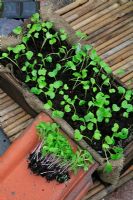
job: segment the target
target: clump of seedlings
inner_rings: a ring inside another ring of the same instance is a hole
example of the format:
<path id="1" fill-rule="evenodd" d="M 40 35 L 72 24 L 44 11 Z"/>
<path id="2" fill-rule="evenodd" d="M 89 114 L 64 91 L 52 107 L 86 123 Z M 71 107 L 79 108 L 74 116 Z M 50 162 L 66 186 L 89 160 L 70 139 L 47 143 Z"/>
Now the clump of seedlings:
<path id="1" fill-rule="evenodd" d="M 40 137 L 41 141 L 41 142 L 30 155 L 28 159 L 28 165 L 34 174 L 39 175 L 46 178 L 49 181 L 55 180 L 60 183 L 64 183 L 70 179 L 70 172 L 77 172 L 79 168 L 83 168 L 86 172 L 88 170 L 89 166 L 93 161 L 92 157 L 89 153 L 88 151 L 79 149 L 75 151 L 72 148 L 68 140 L 59 130 L 59 126 L 55 123 L 49 123 L 41 122 L 37 127 L 38 133 Z"/>
<path id="2" fill-rule="evenodd" d="M 64 118 L 75 130 L 74 136 L 77 141 L 84 139 L 102 156 L 107 160 L 106 171 L 111 171 L 111 166 L 109 163 L 109 159 L 120 159 L 123 155 L 123 149 L 129 142 L 128 137 L 132 138 L 133 128 L 133 91 L 126 89 L 115 80 L 111 74 L 112 72 L 111 68 L 99 57 L 91 45 L 80 45 L 80 39 L 86 39 L 87 36 L 79 31 L 76 33 L 79 38 L 79 42 L 77 44 L 70 46 L 67 42 L 68 35 L 63 28 L 56 32 L 53 27 L 53 23 L 49 21 L 41 21 L 37 13 L 32 16 L 30 25 L 29 23 L 24 32 L 21 27 L 14 28 L 14 33 L 17 35 L 23 34 L 22 43 L 14 47 L 9 47 L 6 52 L 1 52 L 0 61 L 3 65 L 5 65 L 10 62 L 13 66 L 14 75 L 21 81 L 26 83 L 32 93 L 38 96 L 44 103 L 44 109 L 52 109 L 52 117 Z"/>

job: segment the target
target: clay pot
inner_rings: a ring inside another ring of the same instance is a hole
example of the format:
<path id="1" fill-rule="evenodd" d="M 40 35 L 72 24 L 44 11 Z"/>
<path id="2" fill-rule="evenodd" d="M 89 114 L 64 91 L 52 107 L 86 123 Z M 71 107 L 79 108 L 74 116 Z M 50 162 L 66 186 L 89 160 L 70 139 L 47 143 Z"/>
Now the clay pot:
<path id="1" fill-rule="evenodd" d="M 28 156 L 33 150 L 39 141 L 39 139 L 36 133 L 36 126 L 39 122 L 43 121 L 48 122 L 52 122 L 51 118 L 42 112 L 34 121 L 24 132 L 21 137 L 16 140 L 8 149 L 3 156 L 0 157 L 0 199 L 3 200 L 42 200 L 81 200 L 85 194 L 89 191 L 89 189 L 92 184 L 92 174 L 96 169 L 98 165 L 97 163 L 92 164 L 87 172 L 80 170 L 76 175 L 72 174 L 70 179 L 67 183 L 60 184 L 55 181 L 48 182 L 43 178 L 39 176 L 34 175 L 28 168 L 27 159 Z M 76 148 L 76 144 L 70 139 L 71 145 L 72 143 L 73 148 Z"/>

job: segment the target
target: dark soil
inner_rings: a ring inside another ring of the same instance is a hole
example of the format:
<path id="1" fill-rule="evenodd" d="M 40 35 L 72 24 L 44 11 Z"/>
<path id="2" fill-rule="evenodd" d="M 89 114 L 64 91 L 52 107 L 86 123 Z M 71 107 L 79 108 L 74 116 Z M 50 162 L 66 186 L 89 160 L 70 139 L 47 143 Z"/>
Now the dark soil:
<path id="1" fill-rule="evenodd" d="M 56 55 L 53 55 L 52 58 L 53 59 L 52 63 L 45 62 L 45 69 L 47 69 L 46 80 L 48 86 L 56 80 L 48 76 L 48 72 L 52 71 L 55 67 L 56 62 L 62 64 L 62 70 L 60 70 L 56 78 L 58 80 L 60 80 L 67 84 L 70 90 L 66 90 L 64 94 L 68 95 L 72 100 L 76 94 L 78 98 L 75 106 L 78 116 L 83 117 L 90 111 L 96 115 L 96 109 L 91 106 L 90 110 L 87 104 L 100 90 L 99 89 L 95 92 L 93 92 L 93 86 L 88 90 L 86 96 L 84 90 L 80 85 L 75 88 L 75 90 L 72 89 L 75 82 L 71 80 L 73 77 L 72 73 L 75 71 L 69 70 L 63 72 L 65 63 L 65 61 L 61 61 L 60 57 Z M 107 124 L 104 120 L 102 123 L 98 122 L 98 128 L 102 134 L 102 139 L 98 141 L 93 139 L 92 142 L 88 139 L 86 139 L 89 145 L 90 145 L 99 153 L 104 157 L 104 153 L 102 150 L 102 142 L 106 135 L 112 136 L 112 132 L 111 129 L 114 123 L 119 123 L 120 129 L 125 128 L 130 128 L 133 124 L 133 113 L 129 115 L 128 119 L 123 117 L 122 114 L 124 110 L 121 109 L 119 112 L 112 112 L 111 120 Z M 40 68 L 39 65 L 42 62 L 40 58 L 36 56 L 40 51 L 40 47 L 43 42 L 43 37 L 41 32 L 38 39 L 35 39 L 36 47 L 35 47 L 32 39 L 30 39 L 27 45 L 30 51 L 34 51 L 34 56 L 31 62 L 29 63 L 33 63 L 34 59 L 37 59 L 36 69 L 38 70 Z M 91 59 L 83 61 L 85 62 L 78 64 L 77 68 L 77 72 L 78 72 L 82 64 L 88 68 L 87 77 L 83 80 L 89 80 L 92 76 L 96 81 L 97 85 L 101 85 L 103 81 L 99 75 L 94 74 L 93 66 L 89 65 Z M 54 52 L 58 52 L 59 47 L 66 46 L 68 50 L 71 48 L 66 42 L 58 42 L 51 46 L 47 41 L 41 52 L 45 56 L 49 54 Z M 121 95 L 116 92 L 112 94 L 109 93 L 109 86 L 102 86 L 102 92 L 110 96 L 110 103 L 109 107 L 112 107 L 113 104 L 120 106 L 123 99 Z M 26 73 L 21 71 L 21 67 L 23 67 L 26 60 L 25 54 L 18 59 L 18 62 L 20 69 L 13 65 L 14 70 L 14 74 L 20 81 L 24 82 L 26 77 Z M 72 121 L 71 117 L 74 113 L 73 107 L 71 107 L 72 111 L 69 113 L 65 113 L 64 119 L 75 129 L 79 129 L 81 125 L 85 125 L 81 122 L 77 121 Z M 60 89 L 57 89 L 55 98 L 52 101 L 55 109 L 59 110 L 64 112 L 64 106 L 60 105 L 60 102 L 63 101 L 63 95 L 59 94 Z M 120 145 L 121 147 L 125 147 L 130 141 L 129 139 L 125 140 L 116 140 L 116 145 Z M 88 131 L 83 131 L 83 134 L 91 139 L 94 133 L 93 131 L 86 130 Z M 42 94 L 38 96 L 42 102 L 46 103 L 48 99 L 47 99 L 46 95 Z M 111 88 L 117 88 L 118 84 L 115 80 L 111 79 Z M 27 82 L 28 88 L 36 87 L 36 83 L 33 81 Z M 79 104 L 79 99 L 86 100 L 86 104 L 81 106 Z M 7 60 L 2 60 L 1 63 L 5 65 L 10 62 Z M 70 51 L 68 58 L 74 55 L 74 50 Z M 132 140 L 132 135 L 133 130 L 130 129 L 129 135 Z M 14 59 L 14 53 L 10 54 L 12 59 Z M 48 90 L 44 87 L 43 91 L 45 92 Z M 31 69 L 28 70 L 31 72 Z M 52 33 L 54 32 L 52 29 Z"/>
<path id="2" fill-rule="evenodd" d="M 69 180 L 70 178 L 68 170 L 66 166 L 62 166 L 60 162 L 57 160 L 60 160 L 56 158 L 51 155 L 48 155 L 45 157 L 42 156 L 41 151 L 40 151 L 37 150 L 30 154 L 30 155 L 28 159 L 28 166 L 34 174 L 39 175 L 46 178 L 46 180 L 50 182 L 50 181 L 55 180 L 60 183 L 63 183 Z"/>

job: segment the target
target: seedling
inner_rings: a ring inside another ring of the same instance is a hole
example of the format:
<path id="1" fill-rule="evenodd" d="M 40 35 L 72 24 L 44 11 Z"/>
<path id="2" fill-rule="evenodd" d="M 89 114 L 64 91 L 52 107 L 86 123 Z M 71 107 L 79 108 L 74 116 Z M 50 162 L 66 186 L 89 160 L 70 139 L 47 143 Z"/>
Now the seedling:
<path id="1" fill-rule="evenodd" d="M 67 138 L 60 132 L 59 127 L 56 123 L 48 123 L 42 122 L 37 125 L 38 134 L 41 139 L 41 142 L 30 155 L 28 159 L 29 161 L 29 167 L 32 171 L 33 173 L 41 176 L 46 178 L 49 181 L 55 180 L 60 183 L 67 182 L 70 178 L 70 171 L 74 172 L 75 173 L 81 168 L 87 172 L 89 165 L 94 162 L 93 161 L 92 157 L 89 153 L 88 151 L 84 150 L 78 149 L 74 152 Z"/>

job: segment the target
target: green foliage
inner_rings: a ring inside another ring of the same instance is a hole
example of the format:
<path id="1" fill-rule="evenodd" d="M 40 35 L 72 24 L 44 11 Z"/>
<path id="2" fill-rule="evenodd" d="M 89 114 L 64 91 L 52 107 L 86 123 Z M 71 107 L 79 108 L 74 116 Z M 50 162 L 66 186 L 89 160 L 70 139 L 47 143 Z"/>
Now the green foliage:
<path id="1" fill-rule="evenodd" d="M 60 29 L 60 35 L 61 41 L 62 41 L 66 40 L 68 36 L 67 35 L 64 29 Z"/>
<path id="2" fill-rule="evenodd" d="M 61 81 L 55 81 L 53 84 L 54 88 L 58 89 L 59 88 L 63 85 L 63 82 Z"/>
<path id="3" fill-rule="evenodd" d="M 13 32 L 18 35 L 23 34 L 22 43 L 13 47 L 8 47 L 6 51 L 2 53 L 0 60 L 8 61 L 13 64 L 13 67 L 18 67 L 23 73 L 26 84 L 27 82 L 31 92 L 40 98 L 45 100 L 44 105 L 44 109 L 52 109 L 52 118 L 62 118 L 69 119 L 73 122 L 75 131 L 74 136 L 77 141 L 79 141 L 85 137 L 89 138 L 90 144 L 94 140 L 100 144 L 107 161 L 110 159 L 118 159 L 122 157 L 122 151 L 120 151 L 118 143 L 120 141 L 128 138 L 130 129 L 125 124 L 121 125 L 115 116 L 122 118 L 129 118 L 133 112 L 133 91 L 125 88 L 121 86 L 117 86 L 110 75 L 112 72 L 111 68 L 99 57 L 95 49 L 93 49 L 91 45 L 81 45 L 80 42 L 81 39 L 88 39 L 87 35 L 79 31 L 75 34 L 79 37 L 79 41 L 70 48 L 70 45 L 66 45 L 68 36 L 65 30 L 61 29 L 58 31 L 54 31 L 54 26 L 53 22 L 47 21 L 41 21 L 39 14 L 35 13 L 31 18 L 31 21 L 24 32 L 20 26 L 14 29 Z M 109 161 L 107 164 L 107 168 L 111 168 Z M 105 127 L 106 132 L 104 134 L 102 127 Z M 116 100 L 115 96 L 118 96 L 118 100 Z M 40 36 L 42 42 L 40 45 Z"/>
<path id="4" fill-rule="evenodd" d="M 31 59 L 33 56 L 34 55 L 32 51 L 28 51 L 26 54 L 27 59 L 30 60 L 31 60 Z"/>
<path id="5" fill-rule="evenodd" d="M 36 13 L 32 15 L 31 20 L 33 22 L 38 22 L 40 17 L 39 14 L 40 13 Z"/>
<path id="6" fill-rule="evenodd" d="M 88 37 L 86 34 L 80 31 L 77 31 L 76 34 L 76 36 L 80 38 L 81 39 L 87 39 Z"/>
<path id="7" fill-rule="evenodd" d="M 115 147 L 113 148 L 114 154 L 111 154 L 111 159 L 113 160 L 117 160 L 123 157 L 123 148 L 119 147 Z"/>
<path id="8" fill-rule="evenodd" d="M 109 145 L 113 145 L 115 142 L 113 137 L 107 136 L 105 138 L 105 142 Z"/>
<path id="9" fill-rule="evenodd" d="M 82 140 L 83 136 L 79 130 L 77 128 L 74 133 L 74 136 L 75 140 L 79 141 Z"/>
<path id="10" fill-rule="evenodd" d="M 64 109 L 66 113 L 67 111 L 68 113 L 72 110 L 71 109 L 70 105 L 65 105 Z"/>
<path id="11" fill-rule="evenodd" d="M 102 62 L 101 60 L 100 65 L 104 70 L 107 74 L 113 73 L 112 72 L 112 71 L 108 64 L 106 64 L 103 60 Z"/>
<path id="12" fill-rule="evenodd" d="M 118 112 L 120 109 L 119 105 L 118 107 L 117 104 L 113 104 L 112 107 L 113 111 Z"/>
<path id="13" fill-rule="evenodd" d="M 104 169 L 105 173 L 109 173 L 112 172 L 112 164 L 109 162 L 108 161 L 105 165 Z"/>
<path id="14" fill-rule="evenodd" d="M 69 163 L 71 170 L 75 172 L 80 168 L 83 168 L 86 172 L 88 169 L 90 164 L 93 163 L 93 159 L 89 152 L 85 150 L 83 150 L 79 148 L 74 152 L 67 138 L 60 132 L 59 127 L 56 123 L 42 122 L 41 122 L 37 125 L 36 129 L 37 128 L 39 136 L 40 136 L 43 143 L 42 149 L 41 149 L 43 156 L 49 155 L 50 154 L 54 154 L 57 158 L 61 159 L 64 163 L 64 164 L 68 164 Z"/>
<path id="15" fill-rule="evenodd" d="M 13 28 L 13 33 L 17 34 L 15 35 L 20 35 L 22 32 L 22 28 L 23 27 L 20 26 L 16 27 L 14 30 Z"/>
<path id="16" fill-rule="evenodd" d="M 9 57 L 8 56 L 8 53 L 2 53 L 2 57 L 5 58 Z"/>
<path id="17" fill-rule="evenodd" d="M 46 104 L 44 104 L 44 109 L 51 109 L 53 105 L 53 104 L 51 100 L 48 100 Z"/>
<path id="18" fill-rule="evenodd" d="M 55 118 L 63 118 L 64 114 L 63 112 L 58 110 L 54 110 L 52 113 L 52 117 Z"/>
<path id="19" fill-rule="evenodd" d="M 51 22 L 46 22 L 45 25 L 48 29 L 51 29 L 53 27 L 53 23 Z"/>
<path id="20" fill-rule="evenodd" d="M 119 128 L 119 125 L 116 123 L 115 123 L 112 129 L 113 132 L 117 132 Z"/>
<path id="21" fill-rule="evenodd" d="M 118 91 L 120 94 L 124 94 L 126 91 L 124 87 L 120 86 L 118 87 Z"/>
<path id="22" fill-rule="evenodd" d="M 96 129 L 94 133 L 93 138 L 97 140 L 100 140 L 102 135 L 100 131 L 97 129 Z"/>

